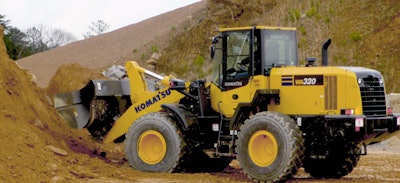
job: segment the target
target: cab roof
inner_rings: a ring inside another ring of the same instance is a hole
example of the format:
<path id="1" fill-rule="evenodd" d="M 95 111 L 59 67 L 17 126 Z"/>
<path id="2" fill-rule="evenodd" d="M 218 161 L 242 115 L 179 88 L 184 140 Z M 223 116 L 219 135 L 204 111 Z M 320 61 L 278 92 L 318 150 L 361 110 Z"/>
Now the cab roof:
<path id="1" fill-rule="evenodd" d="M 278 30 L 290 30 L 294 31 L 297 29 L 294 27 L 281 27 L 265 26 L 255 26 L 255 30 L 256 29 L 261 29 Z M 242 27 L 226 28 L 220 28 L 219 30 L 220 32 L 231 31 L 249 30 L 250 30 L 254 28 L 254 27 L 250 26 L 246 27 Z"/>

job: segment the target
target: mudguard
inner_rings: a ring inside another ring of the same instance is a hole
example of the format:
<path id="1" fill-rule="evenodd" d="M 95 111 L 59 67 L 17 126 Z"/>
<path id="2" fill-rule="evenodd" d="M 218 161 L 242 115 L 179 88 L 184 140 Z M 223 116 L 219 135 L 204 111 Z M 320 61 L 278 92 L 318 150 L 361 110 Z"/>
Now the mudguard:
<path id="1" fill-rule="evenodd" d="M 176 119 L 177 119 L 178 125 L 181 129 L 185 131 L 188 127 L 189 125 L 187 121 L 185 115 L 185 111 L 187 110 L 182 109 L 183 105 L 174 103 L 169 103 L 171 104 L 162 104 L 161 107 L 165 110 L 166 110 L 172 114 L 173 114 Z"/>

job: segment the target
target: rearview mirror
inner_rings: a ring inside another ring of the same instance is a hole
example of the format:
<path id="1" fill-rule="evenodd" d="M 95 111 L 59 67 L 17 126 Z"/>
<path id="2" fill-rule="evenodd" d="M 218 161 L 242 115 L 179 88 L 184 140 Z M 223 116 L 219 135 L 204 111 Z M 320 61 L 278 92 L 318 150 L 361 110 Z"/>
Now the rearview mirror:
<path id="1" fill-rule="evenodd" d="M 210 55 L 213 60 L 214 58 L 215 52 L 215 48 L 214 45 L 211 45 L 210 50 Z"/>
<path id="2" fill-rule="evenodd" d="M 218 43 L 218 38 L 220 37 L 216 36 L 218 37 L 213 37 L 212 40 L 212 44 L 214 44 Z"/>

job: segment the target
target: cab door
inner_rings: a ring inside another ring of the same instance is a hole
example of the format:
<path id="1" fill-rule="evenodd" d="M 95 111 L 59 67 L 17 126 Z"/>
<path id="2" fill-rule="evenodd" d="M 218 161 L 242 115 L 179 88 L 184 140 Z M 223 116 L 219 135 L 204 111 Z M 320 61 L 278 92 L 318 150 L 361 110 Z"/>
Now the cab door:
<path id="1" fill-rule="evenodd" d="M 211 104 L 213 109 L 223 114 L 227 117 L 232 117 L 238 104 L 241 103 L 250 103 L 251 95 L 249 81 L 253 73 L 253 52 L 254 48 L 253 33 L 252 29 L 246 30 L 235 30 L 223 32 L 223 34 L 215 44 L 214 67 L 213 83 L 211 85 Z"/>

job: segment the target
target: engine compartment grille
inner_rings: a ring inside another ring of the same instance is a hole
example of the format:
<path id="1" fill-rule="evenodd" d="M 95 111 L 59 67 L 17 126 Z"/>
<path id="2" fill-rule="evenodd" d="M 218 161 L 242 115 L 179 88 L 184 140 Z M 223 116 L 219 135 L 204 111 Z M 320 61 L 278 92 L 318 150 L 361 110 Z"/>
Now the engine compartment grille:
<path id="1" fill-rule="evenodd" d="M 379 78 L 370 76 L 363 78 L 363 84 L 360 88 L 364 115 L 369 116 L 385 116 L 386 114 L 386 103 L 384 87 L 380 82 Z"/>

